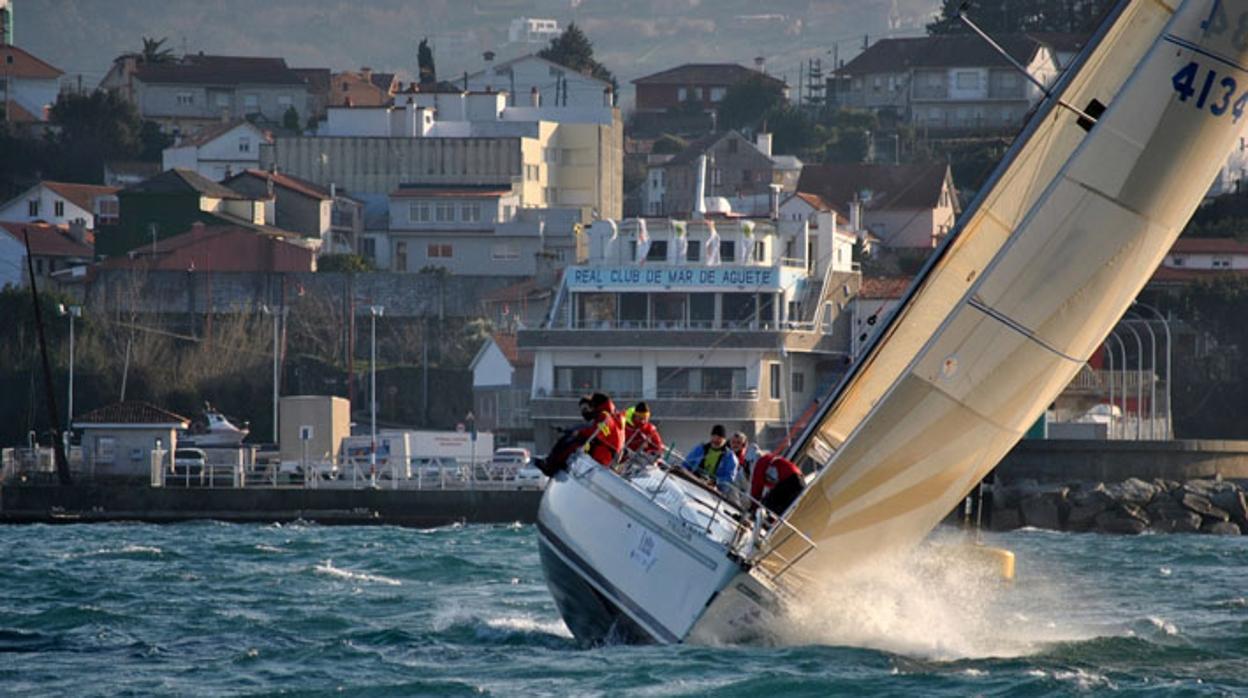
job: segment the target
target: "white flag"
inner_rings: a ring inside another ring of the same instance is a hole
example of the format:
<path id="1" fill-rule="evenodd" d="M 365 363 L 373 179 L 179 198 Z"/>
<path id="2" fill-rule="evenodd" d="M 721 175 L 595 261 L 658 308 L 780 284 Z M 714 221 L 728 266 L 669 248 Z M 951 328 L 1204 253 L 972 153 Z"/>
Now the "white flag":
<path id="1" fill-rule="evenodd" d="M 712 220 L 705 221 L 709 231 L 709 235 L 705 243 L 704 253 L 706 266 L 717 266 L 721 263 L 720 244 L 720 237 Z"/>
<path id="2" fill-rule="evenodd" d="M 687 225 L 684 221 L 674 220 L 671 223 L 675 238 L 675 246 L 676 254 L 675 259 L 676 263 L 681 263 L 686 262 L 688 247 Z"/>
<path id="3" fill-rule="evenodd" d="M 646 221 L 639 217 L 637 220 L 638 227 L 637 240 L 637 262 L 644 264 L 648 255 L 651 245 L 651 240 L 648 233 Z"/>

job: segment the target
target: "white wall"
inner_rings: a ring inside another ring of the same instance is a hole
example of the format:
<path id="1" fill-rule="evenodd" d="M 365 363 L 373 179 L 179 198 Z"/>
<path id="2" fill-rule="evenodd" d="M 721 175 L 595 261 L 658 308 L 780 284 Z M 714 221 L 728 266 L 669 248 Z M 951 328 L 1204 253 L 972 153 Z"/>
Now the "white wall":
<path id="1" fill-rule="evenodd" d="M 514 106 L 529 106 L 532 87 L 537 87 L 543 105 L 555 106 L 557 78 L 551 70 L 561 73 L 567 82 L 567 106 L 602 106 L 605 83 L 572 70 L 561 68 L 534 56 L 528 56 L 505 65 L 491 66 L 468 77 L 468 90 L 475 92 L 490 90 L 496 92 L 505 91 L 514 94 Z"/>
<path id="2" fill-rule="evenodd" d="M 22 286 L 24 282 L 25 256 L 25 251 L 23 243 L 15 239 L 5 231 L 0 230 L 0 288 L 10 285 L 17 286 Z"/>
<path id="3" fill-rule="evenodd" d="M 482 356 L 473 369 L 473 387 L 510 387 L 514 370 L 493 339 L 489 339 L 484 347 Z"/>
<path id="4" fill-rule="evenodd" d="M 46 187 L 38 185 L 0 207 L 0 220 L 22 222 L 32 222 L 40 220 L 56 225 L 67 225 L 74 220 L 83 219 L 88 228 L 94 228 L 94 216 L 92 211 L 84 210 Z M 29 203 L 32 199 L 39 202 L 38 214 L 34 216 L 29 215 Z M 63 203 L 63 215 L 56 215 L 56 202 Z"/>

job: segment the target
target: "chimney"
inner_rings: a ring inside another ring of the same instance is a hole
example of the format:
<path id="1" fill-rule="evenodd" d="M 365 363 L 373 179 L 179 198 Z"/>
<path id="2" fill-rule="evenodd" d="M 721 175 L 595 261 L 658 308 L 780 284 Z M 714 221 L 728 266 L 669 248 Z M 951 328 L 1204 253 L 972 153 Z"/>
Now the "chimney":
<path id="1" fill-rule="evenodd" d="M 857 234 L 861 229 L 861 215 L 862 203 L 857 194 L 855 194 L 849 205 L 850 213 L 849 225 L 852 233 Z"/>
<path id="2" fill-rule="evenodd" d="M 765 132 L 759 132 L 756 137 L 756 144 L 758 149 L 767 157 L 771 157 L 773 153 L 772 152 L 773 134 Z"/>
<path id="3" fill-rule="evenodd" d="M 695 195 L 693 218 L 701 220 L 706 218 L 705 192 L 707 161 L 707 156 L 704 154 L 698 157 L 697 166 L 694 197 Z"/>
<path id="4" fill-rule="evenodd" d="M 371 67 L 364 66 L 366 67 L 361 67 L 360 72 L 362 79 L 367 82 L 371 82 L 371 79 L 373 71 Z"/>
<path id="5" fill-rule="evenodd" d="M 336 182 L 331 182 L 329 187 L 330 197 L 332 199 L 336 199 L 337 193 L 336 186 Z"/>
<path id="6" fill-rule="evenodd" d="M 81 218 L 73 219 L 69 224 L 68 229 L 69 235 L 72 239 L 80 244 L 86 244 L 86 227 L 85 220 Z"/>
<path id="7" fill-rule="evenodd" d="M 769 186 L 769 213 L 771 220 L 778 221 L 780 216 L 779 212 L 780 194 L 783 185 L 772 183 Z"/>
<path id="8" fill-rule="evenodd" d="M 537 87 L 533 85 L 530 92 L 530 106 L 535 107 L 541 107 L 541 94 Z"/>
<path id="9" fill-rule="evenodd" d="M 613 89 L 609 86 L 604 88 L 604 92 L 603 96 L 604 100 L 603 106 L 608 107 L 612 107 L 614 99 L 613 94 Z"/>

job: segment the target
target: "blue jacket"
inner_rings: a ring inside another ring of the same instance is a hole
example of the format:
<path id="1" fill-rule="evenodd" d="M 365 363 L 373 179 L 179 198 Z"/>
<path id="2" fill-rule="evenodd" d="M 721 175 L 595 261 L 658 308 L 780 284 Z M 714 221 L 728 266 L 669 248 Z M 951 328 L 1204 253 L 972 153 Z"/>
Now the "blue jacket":
<path id="1" fill-rule="evenodd" d="M 720 491 L 729 492 L 737 472 L 738 465 L 736 457 L 729 446 L 726 444 L 716 469 L 715 480 Z M 701 464 L 709 444 L 703 442 L 688 453 L 682 465 L 693 473 L 701 475 Z"/>

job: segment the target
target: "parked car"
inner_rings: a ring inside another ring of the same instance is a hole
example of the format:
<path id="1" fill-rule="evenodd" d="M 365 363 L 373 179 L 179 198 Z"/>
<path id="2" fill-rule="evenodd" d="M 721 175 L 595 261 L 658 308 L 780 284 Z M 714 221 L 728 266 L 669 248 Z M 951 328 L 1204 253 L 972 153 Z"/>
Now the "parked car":
<path id="1" fill-rule="evenodd" d="M 173 475 L 199 475 L 203 473 L 206 466 L 207 457 L 205 452 L 198 448 L 179 448 L 174 451 L 172 470 Z"/>

